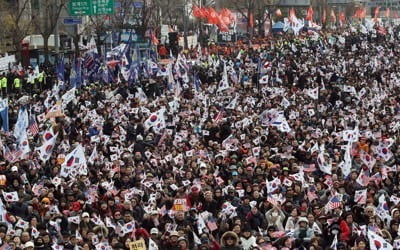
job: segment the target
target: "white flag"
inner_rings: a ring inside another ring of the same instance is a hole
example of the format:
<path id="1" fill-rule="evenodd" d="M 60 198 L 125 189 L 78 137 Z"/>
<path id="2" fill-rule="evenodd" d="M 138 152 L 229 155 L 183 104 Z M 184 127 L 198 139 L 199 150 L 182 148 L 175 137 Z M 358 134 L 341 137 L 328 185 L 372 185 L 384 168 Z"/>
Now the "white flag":
<path id="1" fill-rule="evenodd" d="M 226 109 L 233 109 L 231 110 L 235 109 L 238 99 L 239 96 L 237 94 L 234 99 L 226 106 Z"/>
<path id="2" fill-rule="evenodd" d="M 43 135 L 43 145 L 37 149 L 39 152 L 39 156 L 42 161 L 46 162 L 50 157 L 55 146 L 56 139 L 58 135 L 59 134 L 54 134 L 53 130 L 51 127 L 50 129 L 46 131 Z"/>
<path id="3" fill-rule="evenodd" d="M 358 190 L 355 192 L 354 201 L 355 203 L 360 204 L 366 204 L 367 194 L 367 189 L 362 189 L 364 190 Z"/>
<path id="4" fill-rule="evenodd" d="M 75 89 L 76 91 L 75 87 L 73 88 L 68 91 L 61 97 L 62 101 L 62 105 L 64 109 L 71 101 L 75 99 Z"/>
<path id="5" fill-rule="evenodd" d="M 18 117 L 17 121 L 15 125 L 14 132 L 13 134 L 16 139 L 17 143 L 19 143 L 21 139 L 21 137 L 24 132 L 28 128 L 29 122 L 28 114 L 27 110 L 23 105 L 19 110 Z"/>
<path id="6" fill-rule="evenodd" d="M 217 93 L 218 92 L 220 92 L 230 88 L 228 81 L 227 69 L 225 63 L 224 64 L 224 69 L 222 79 L 219 84 L 218 87 Z"/>
<path id="7" fill-rule="evenodd" d="M 95 144 L 94 148 L 91 155 L 90 156 L 88 160 L 89 163 L 93 165 L 94 164 L 94 160 L 98 157 L 97 148 L 97 144 Z"/>
<path id="8" fill-rule="evenodd" d="M 374 232 L 370 230 L 367 231 L 367 232 L 369 240 L 370 249 L 373 250 L 392 250 L 393 248 L 393 247 L 390 243 L 386 242 L 383 238 Z"/>
<path id="9" fill-rule="evenodd" d="M 163 128 L 167 127 L 166 126 L 164 114 L 165 109 L 161 109 L 151 114 L 148 119 L 144 122 L 144 126 L 146 130 L 150 129 L 152 127 L 154 132 L 159 134 Z"/>
<path id="10" fill-rule="evenodd" d="M 78 145 L 78 146 L 65 157 L 65 161 L 61 166 L 61 172 L 64 177 L 68 176 L 69 175 L 73 175 L 74 171 L 77 172 L 82 173 L 82 171 L 87 171 L 87 166 L 86 159 L 84 154 L 84 150 L 81 144 Z"/>
<path id="11" fill-rule="evenodd" d="M 19 201 L 18 193 L 16 191 L 12 192 L 4 192 L 3 190 L 3 196 L 6 202 L 15 202 Z"/>
<path id="12" fill-rule="evenodd" d="M 319 91 L 318 87 L 317 87 L 313 89 L 308 89 L 306 90 L 306 94 L 313 99 L 316 100 L 318 99 L 318 95 Z"/>
<path id="13" fill-rule="evenodd" d="M 149 239 L 149 250 L 158 250 L 159 249 L 157 244 L 150 238 Z"/>

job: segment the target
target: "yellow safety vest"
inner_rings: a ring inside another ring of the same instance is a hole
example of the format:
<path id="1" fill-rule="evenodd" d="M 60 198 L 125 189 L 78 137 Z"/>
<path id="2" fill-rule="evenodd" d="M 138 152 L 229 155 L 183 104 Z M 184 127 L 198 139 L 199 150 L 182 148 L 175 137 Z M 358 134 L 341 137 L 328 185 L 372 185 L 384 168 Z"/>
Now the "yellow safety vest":
<path id="1" fill-rule="evenodd" d="M 1 82 L 1 86 L 2 88 L 6 88 L 7 86 L 7 79 L 8 78 L 4 77 L 0 80 Z"/>
<path id="2" fill-rule="evenodd" d="M 14 87 L 16 88 L 20 88 L 21 86 L 20 82 L 21 84 L 21 82 L 19 78 L 15 78 L 14 81 Z"/>
<path id="3" fill-rule="evenodd" d="M 38 76 L 38 80 L 41 84 L 43 82 L 43 78 L 44 78 L 43 72 L 41 74 L 40 72 Z"/>

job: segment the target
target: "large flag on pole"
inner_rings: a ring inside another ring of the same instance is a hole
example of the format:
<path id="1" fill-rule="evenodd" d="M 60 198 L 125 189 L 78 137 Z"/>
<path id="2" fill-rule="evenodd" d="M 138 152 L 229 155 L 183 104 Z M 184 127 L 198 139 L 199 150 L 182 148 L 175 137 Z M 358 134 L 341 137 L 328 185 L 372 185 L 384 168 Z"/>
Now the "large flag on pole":
<path id="1" fill-rule="evenodd" d="M 65 67 L 64 63 L 64 59 L 65 58 L 61 57 L 57 65 L 57 76 L 58 82 L 62 82 L 63 83 L 65 82 L 64 71 Z"/>
<path id="2" fill-rule="evenodd" d="M 313 17 L 313 10 L 311 5 L 308 9 L 306 19 L 308 21 L 312 21 Z"/>
<path id="3" fill-rule="evenodd" d="M 50 157 L 55 146 L 56 140 L 58 134 L 54 134 L 53 130 L 51 127 L 50 129 L 46 131 L 43 135 L 43 144 L 42 146 L 38 148 L 39 154 L 40 159 L 44 162 L 46 162 Z"/>
<path id="4" fill-rule="evenodd" d="M 66 156 L 65 161 L 61 166 L 61 176 L 65 177 L 70 175 L 71 176 L 75 176 L 78 174 L 83 174 L 88 171 L 87 170 L 87 162 L 84 153 L 84 149 L 80 143 L 77 147 Z"/>
<path id="5" fill-rule="evenodd" d="M 8 98 L 4 98 L 6 99 L 0 99 L 0 115 L 2 122 L 2 129 L 7 132 L 9 129 L 8 109 Z"/>
<path id="6" fill-rule="evenodd" d="M 28 127 L 29 123 L 29 119 L 27 110 L 25 106 L 21 106 L 19 110 L 18 117 L 17 121 L 15 125 L 14 132 L 13 134 L 16 139 L 17 143 L 19 143 L 21 138 L 21 137 Z"/>
<path id="7" fill-rule="evenodd" d="M 70 75 L 70 83 L 69 87 L 72 88 L 76 87 L 79 88 L 81 84 L 82 81 L 81 76 L 81 64 L 79 58 L 72 63 L 72 65 Z"/>
<path id="8" fill-rule="evenodd" d="M 127 43 L 124 48 L 119 55 L 119 59 L 121 62 L 120 71 L 126 82 L 127 80 L 128 82 L 131 71 L 131 69 L 132 59 L 130 54 L 131 48 L 132 38 L 132 34 L 131 32 Z"/>

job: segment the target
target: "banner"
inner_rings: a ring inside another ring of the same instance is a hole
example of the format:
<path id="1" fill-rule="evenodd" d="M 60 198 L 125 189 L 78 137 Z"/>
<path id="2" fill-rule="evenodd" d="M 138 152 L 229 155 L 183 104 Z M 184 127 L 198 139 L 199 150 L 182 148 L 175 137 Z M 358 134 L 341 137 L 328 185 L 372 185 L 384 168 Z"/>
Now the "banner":
<path id="1" fill-rule="evenodd" d="M 11 63 L 15 63 L 16 61 L 15 56 L 13 55 L 9 55 L 11 56 L 0 57 L 0 71 L 7 71 L 9 68 L 9 64 Z"/>
<path id="2" fill-rule="evenodd" d="M 172 210 L 175 211 L 181 211 L 186 212 L 188 209 L 187 205 L 187 201 L 186 198 L 181 198 L 183 199 L 176 199 L 174 200 L 174 204 Z"/>
<path id="3" fill-rule="evenodd" d="M 146 245 L 143 239 L 140 240 L 131 242 L 130 241 L 129 246 L 130 250 L 146 250 Z"/>

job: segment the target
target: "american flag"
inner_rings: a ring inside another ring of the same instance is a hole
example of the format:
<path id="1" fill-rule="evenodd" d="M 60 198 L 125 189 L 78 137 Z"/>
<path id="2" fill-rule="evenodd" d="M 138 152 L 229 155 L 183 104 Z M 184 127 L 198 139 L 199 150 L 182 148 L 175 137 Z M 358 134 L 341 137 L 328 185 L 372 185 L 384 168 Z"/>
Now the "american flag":
<path id="1" fill-rule="evenodd" d="M 4 159 L 10 162 L 13 162 L 14 158 L 14 155 L 7 146 L 3 146 L 3 155 Z"/>
<path id="2" fill-rule="evenodd" d="M 342 203 L 341 202 L 338 198 L 337 196 L 333 196 L 326 205 L 326 209 L 327 208 L 331 210 L 337 208 L 339 208 L 340 207 Z"/>
<path id="3" fill-rule="evenodd" d="M 308 190 L 307 195 L 309 202 L 310 202 L 315 199 L 318 199 L 318 197 L 316 193 L 314 185 L 311 185 Z"/>
<path id="4" fill-rule="evenodd" d="M 24 151 L 20 148 L 16 149 L 13 153 L 12 151 L 12 161 L 10 162 L 15 162 L 22 156 L 23 152 Z"/>
<path id="5" fill-rule="evenodd" d="M 32 136 L 36 136 L 34 135 L 38 134 L 39 130 L 37 123 L 34 117 L 35 116 L 30 116 L 29 123 L 29 128 L 28 128 Z"/>

